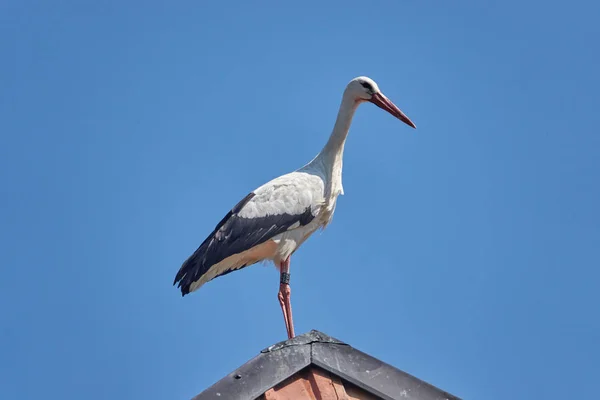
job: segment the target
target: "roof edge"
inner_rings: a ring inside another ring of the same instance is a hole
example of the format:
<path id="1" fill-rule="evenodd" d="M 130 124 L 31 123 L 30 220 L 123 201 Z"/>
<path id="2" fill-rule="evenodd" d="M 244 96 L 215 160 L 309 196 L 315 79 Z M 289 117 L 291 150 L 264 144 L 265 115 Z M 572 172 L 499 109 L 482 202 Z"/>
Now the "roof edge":
<path id="1" fill-rule="evenodd" d="M 264 349 L 256 356 L 193 398 L 193 400 L 221 399 L 236 400 L 244 400 L 257 398 L 265 392 L 311 364 L 311 344 L 320 338 L 324 340 L 336 340 L 316 331 L 310 332 L 276 344 Z"/>
<path id="2" fill-rule="evenodd" d="M 311 349 L 311 363 L 345 380 L 378 397 L 387 400 L 404 400 L 408 398 L 423 400 L 459 400 L 461 399 L 395 367 L 350 346 L 344 347 L 334 347 L 327 343 L 313 343 Z"/>
<path id="3" fill-rule="evenodd" d="M 312 330 L 306 333 L 275 344 L 264 349 L 256 356 L 199 394 L 192 400 L 223 399 L 240 400 L 255 399 L 293 375 L 312 364 L 340 377 L 370 393 L 387 400 L 397 400 L 409 398 L 424 400 L 460 400 L 459 398 L 367 354 L 337 339 L 316 330 Z"/>

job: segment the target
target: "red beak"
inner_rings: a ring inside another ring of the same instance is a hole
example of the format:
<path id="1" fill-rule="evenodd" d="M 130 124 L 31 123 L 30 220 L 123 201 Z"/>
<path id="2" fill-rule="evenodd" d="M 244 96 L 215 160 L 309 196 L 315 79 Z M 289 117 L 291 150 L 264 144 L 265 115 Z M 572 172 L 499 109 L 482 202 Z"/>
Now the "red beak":
<path id="1" fill-rule="evenodd" d="M 375 93 L 372 97 L 370 101 L 371 102 L 392 115 L 405 123 L 410 126 L 416 129 L 416 125 L 391 101 L 387 97 L 381 93 Z"/>

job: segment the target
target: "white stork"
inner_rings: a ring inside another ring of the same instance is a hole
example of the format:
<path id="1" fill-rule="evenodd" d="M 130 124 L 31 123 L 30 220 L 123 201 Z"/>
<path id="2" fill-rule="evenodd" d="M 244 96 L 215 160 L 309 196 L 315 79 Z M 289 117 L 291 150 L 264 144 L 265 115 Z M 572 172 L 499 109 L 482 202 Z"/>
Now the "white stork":
<path id="1" fill-rule="evenodd" d="M 318 229 L 326 226 L 332 219 L 338 195 L 343 194 L 342 181 L 342 162 L 344 146 L 353 116 L 359 104 L 368 101 L 383 109 L 415 129 L 415 124 L 379 90 L 378 85 L 369 77 L 358 77 L 349 82 L 343 94 L 342 101 L 333 130 L 326 144 L 316 157 L 300 169 L 271 180 L 250 193 L 231 209 L 199 247 L 182 265 L 175 278 L 183 296 L 196 290 L 212 279 L 264 260 L 271 260 L 280 272 L 280 283 L 278 296 L 285 322 L 288 338 L 294 337 L 294 331 L 290 298 L 290 257 L 308 237 Z"/>

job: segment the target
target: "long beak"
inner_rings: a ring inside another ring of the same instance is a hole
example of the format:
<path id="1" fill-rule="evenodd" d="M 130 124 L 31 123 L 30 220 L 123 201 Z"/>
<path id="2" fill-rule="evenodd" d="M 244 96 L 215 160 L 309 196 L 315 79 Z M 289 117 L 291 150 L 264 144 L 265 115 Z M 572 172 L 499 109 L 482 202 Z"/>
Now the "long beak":
<path id="1" fill-rule="evenodd" d="M 387 97 L 381 93 L 375 93 L 372 97 L 370 101 L 371 102 L 394 116 L 408 125 L 416 129 L 416 125 L 391 101 Z"/>

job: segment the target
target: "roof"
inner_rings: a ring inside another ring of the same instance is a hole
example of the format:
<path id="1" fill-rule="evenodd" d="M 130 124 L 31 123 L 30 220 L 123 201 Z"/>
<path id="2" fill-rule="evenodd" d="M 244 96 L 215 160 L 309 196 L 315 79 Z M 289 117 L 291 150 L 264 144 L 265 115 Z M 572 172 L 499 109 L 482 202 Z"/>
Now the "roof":
<path id="1" fill-rule="evenodd" d="M 223 399 L 232 400 L 275 399 L 279 398 L 270 394 L 277 385 L 285 384 L 291 377 L 309 369 L 324 371 L 370 394 L 369 398 L 392 400 L 460 400 L 459 398 L 444 391 L 354 348 L 349 345 L 316 330 L 273 345 L 263 350 L 255 357 L 198 395 L 193 400 Z M 350 398 L 344 396 L 334 398 Z M 306 398 L 322 398 L 320 396 Z"/>

